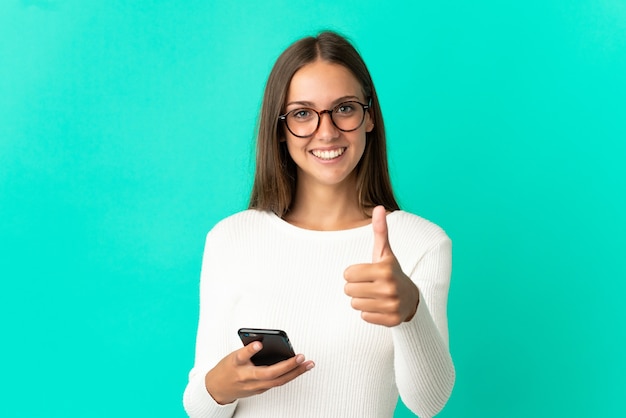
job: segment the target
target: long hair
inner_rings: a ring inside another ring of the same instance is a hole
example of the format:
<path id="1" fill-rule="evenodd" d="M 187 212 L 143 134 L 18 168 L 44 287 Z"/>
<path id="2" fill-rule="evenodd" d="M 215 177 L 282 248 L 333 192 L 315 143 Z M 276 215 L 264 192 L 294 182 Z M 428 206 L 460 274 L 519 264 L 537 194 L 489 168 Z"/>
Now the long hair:
<path id="1" fill-rule="evenodd" d="M 316 37 L 306 37 L 292 44 L 278 58 L 269 76 L 265 89 L 259 120 L 257 141 L 255 177 L 249 204 L 250 209 L 270 210 L 282 217 L 290 210 L 295 195 L 297 178 L 297 167 L 288 152 L 282 128 L 279 124 L 278 116 L 283 112 L 288 89 L 293 75 L 302 67 L 319 59 L 335 64 L 339 64 L 350 70 L 359 82 L 365 95 L 371 102 L 369 111 L 374 123 L 374 129 L 366 134 L 366 144 L 363 155 L 355 169 L 357 174 L 357 192 L 359 204 L 364 212 L 369 208 L 380 205 L 391 211 L 399 209 L 392 189 L 388 168 L 385 131 L 381 109 L 371 76 L 361 56 L 345 38 L 333 32 L 326 31 L 321 33 Z"/>

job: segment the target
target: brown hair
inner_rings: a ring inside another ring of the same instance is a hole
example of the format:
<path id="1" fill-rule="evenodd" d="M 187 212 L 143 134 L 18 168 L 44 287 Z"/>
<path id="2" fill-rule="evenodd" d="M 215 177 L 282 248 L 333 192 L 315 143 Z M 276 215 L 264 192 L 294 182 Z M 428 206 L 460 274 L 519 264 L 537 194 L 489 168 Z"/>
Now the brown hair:
<path id="1" fill-rule="evenodd" d="M 289 154 L 285 142 L 280 140 L 284 136 L 280 130 L 278 118 L 284 109 L 288 89 L 293 75 L 302 67 L 319 59 L 343 66 L 350 70 L 360 83 L 366 97 L 371 101 L 370 114 L 373 119 L 374 129 L 366 134 L 366 146 L 362 157 L 355 169 L 357 173 L 357 190 L 360 207 L 364 210 L 381 204 L 391 211 L 399 209 L 392 190 L 388 169 L 385 132 L 382 114 L 372 79 L 364 61 L 354 47 L 343 37 L 333 32 L 326 31 L 321 33 L 316 37 L 306 37 L 292 44 L 278 58 L 269 76 L 265 89 L 259 120 L 257 144 L 255 177 L 249 204 L 250 209 L 270 210 L 282 217 L 288 212 L 292 204 L 296 188 L 297 168 Z"/>

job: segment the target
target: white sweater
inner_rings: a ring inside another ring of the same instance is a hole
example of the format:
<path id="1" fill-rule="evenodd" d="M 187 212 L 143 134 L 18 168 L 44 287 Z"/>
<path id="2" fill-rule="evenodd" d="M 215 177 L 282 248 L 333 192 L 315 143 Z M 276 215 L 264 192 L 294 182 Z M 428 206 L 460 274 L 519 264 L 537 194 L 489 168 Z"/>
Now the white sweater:
<path id="1" fill-rule="evenodd" d="M 430 417 L 439 412 L 448 400 L 454 383 L 455 373 L 449 351 L 446 308 L 451 268 L 451 241 L 439 227 L 420 217 L 400 210 L 387 215 L 390 245 L 403 270 L 420 288 L 420 304 L 412 320 L 392 328 L 370 324 L 361 319 L 360 312 L 353 309 L 344 290 L 343 272 L 351 264 L 372 262 L 373 234 L 371 225 L 340 231 L 313 231 L 295 227 L 269 212 L 247 210 L 220 221 L 208 234 L 203 259 L 200 289 L 200 311 L 195 360 L 184 395 L 183 403 L 190 417 L 287 418 L 314 417 L 392 417 L 399 394 L 406 405 L 421 417 Z M 315 362 L 316 367 L 288 384 L 223 406 L 216 403 L 206 390 L 204 384 L 205 374 L 226 355 L 242 346 L 236 331 L 243 327 L 281 329 L 286 331 L 296 352 Z"/>

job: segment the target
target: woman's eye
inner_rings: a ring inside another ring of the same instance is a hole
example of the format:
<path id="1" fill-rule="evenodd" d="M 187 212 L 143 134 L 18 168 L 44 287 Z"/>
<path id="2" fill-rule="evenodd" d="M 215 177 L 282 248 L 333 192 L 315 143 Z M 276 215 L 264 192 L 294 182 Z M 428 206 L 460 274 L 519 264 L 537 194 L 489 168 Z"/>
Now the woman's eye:
<path id="1" fill-rule="evenodd" d="M 354 111 L 354 107 L 353 105 L 348 103 L 343 103 L 345 104 L 340 104 L 336 109 L 336 113 L 345 114 L 350 113 Z"/>
<path id="2" fill-rule="evenodd" d="M 305 119 L 310 117 L 311 115 L 311 111 L 307 109 L 298 109 L 300 110 L 295 110 L 292 114 L 295 119 Z"/>

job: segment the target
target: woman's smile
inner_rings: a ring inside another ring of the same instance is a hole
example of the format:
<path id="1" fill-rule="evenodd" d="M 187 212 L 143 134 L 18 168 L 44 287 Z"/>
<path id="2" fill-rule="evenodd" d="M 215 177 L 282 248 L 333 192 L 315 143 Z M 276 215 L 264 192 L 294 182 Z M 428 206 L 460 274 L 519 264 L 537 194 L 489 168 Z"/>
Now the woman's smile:
<path id="1" fill-rule="evenodd" d="M 347 148 L 348 147 L 338 147 L 340 148 L 326 149 L 316 149 L 309 151 L 313 156 L 323 161 L 332 161 L 337 159 L 343 155 Z"/>

